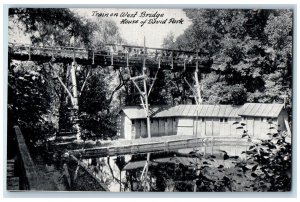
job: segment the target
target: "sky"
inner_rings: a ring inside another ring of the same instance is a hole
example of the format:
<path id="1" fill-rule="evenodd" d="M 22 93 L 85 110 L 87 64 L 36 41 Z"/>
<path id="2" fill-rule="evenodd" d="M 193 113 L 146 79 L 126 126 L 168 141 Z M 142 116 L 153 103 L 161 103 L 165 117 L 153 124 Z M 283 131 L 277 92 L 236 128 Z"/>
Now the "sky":
<path id="1" fill-rule="evenodd" d="M 144 45 L 144 36 L 146 40 L 146 46 L 151 47 L 156 47 L 158 48 L 162 46 L 163 40 L 171 31 L 174 35 L 176 37 L 183 33 L 186 28 L 191 24 L 190 20 L 186 17 L 185 13 L 180 9 L 117 9 L 91 9 L 70 9 L 79 15 L 87 18 L 93 21 L 97 21 L 98 18 L 103 19 L 110 19 L 114 21 L 119 28 L 122 39 L 123 37 L 127 41 L 128 45 Z M 129 20 L 131 21 L 136 20 L 139 22 L 135 24 L 122 24 L 121 21 L 125 19 Z M 154 20 L 163 22 L 166 21 L 165 24 L 147 24 Z M 173 20 L 169 24 L 171 17 L 179 21 L 173 24 Z M 141 26 L 141 21 L 144 21 L 147 20 L 145 24 Z M 129 16 L 124 17 L 120 14 L 126 14 L 126 12 Z M 111 14 L 114 15 L 118 14 L 118 16 L 110 16 Z"/>
<path id="2" fill-rule="evenodd" d="M 182 34 L 184 31 L 191 23 L 190 19 L 187 18 L 184 12 L 180 9 L 113 9 L 107 8 L 105 9 L 101 8 L 93 9 L 89 8 L 83 9 L 74 9 L 69 9 L 80 16 L 88 19 L 95 22 L 103 20 L 113 20 L 116 24 L 118 26 L 121 37 L 126 41 L 127 45 L 144 45 L 144 36 L 146 41 L 146 46 L 156 48 L 162 47 L 163 40 L 168 34 L 173 33 L 175 38 Z M 11 21 L 9 23 L 10 28 L 9 31 L 9 42 L 21 43 L 30 44 L 30 37 L 21 30 Z M 136 20 L 139 22 L 135 24 L 122 24 L 121 21 L 125 19 L 129 20 L 131 21 Z M 151 20 L 153 21 L 155 19 L 162 22 L 166 21 L 165 24 L 148 24 Z M 169 23 L 173 17 L 179 23 Z M 119 15 L 111 18 L 110 14 L 117 14 Z M 141 26 L 141 21 L 144 21 L 147 20 L 145 24 Z M 121 16 L 121 14 L 130 14 L 126 17 Z M 100 14 L 109 15 L 108 17 L 100 16 Z"/>

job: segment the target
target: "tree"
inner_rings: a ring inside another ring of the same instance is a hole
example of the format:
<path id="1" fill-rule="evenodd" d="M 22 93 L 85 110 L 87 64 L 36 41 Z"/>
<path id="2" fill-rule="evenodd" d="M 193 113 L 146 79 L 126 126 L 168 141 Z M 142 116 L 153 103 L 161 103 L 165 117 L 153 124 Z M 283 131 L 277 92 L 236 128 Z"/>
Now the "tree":
<path id="1" fill-rule="evenodd" d="M 19 62 L 12 62 L 9 67 L 8 84 L 8 139 L 12 138 L 14 133 L 13 128 L 14 125 L 19 125 L 27 141 L 32 148 L 37 141 L 45 141 L 46 138 L 54 134 L 53 122 L 55 118 L 51 116 L 51 105 L 53 97 L 48 89 L 50 88 L 49 84 L 46 80 L 44 71 L 40 66 L 36 66 L 34 63 L 30 62 L 23 63 Z"/>
<path id="2" fill-rule="evenodd" d="M 289 108 L 290 103 L 292 58 L 292 12 L 289 10 L 277 10 L 255 9 L 250 10 L 236 9 L 184 9 L 187 16 L 191 19 L 192 23 L 183 34 L 176 38 L 175 42 L 170 45 L 179 49 L 195 51 L 199 51 L 203 50 L 209 53 L 213 60 L 213 64 L 211 68 L 218 76 L 210 75 L 204 76 L 202 82 L 204 86 L 203 92 L 206 102 L 211 103 L 238 103 L 243 104 L 243 102 L 284 102 L 285 98 Z M 241 103 L 238 97 L 234 97 L 226 96 L 231 88 L 237 90 L 239 87 L 239 92 L 244 94 Z"/>
<path id="3" fill-rule="evenodd" d="M 29 33 L 31 40 L 32 44 L 45 45 L 53 46 L 58 45 L 70 45 L 72 36 L 74 37 L 80 42 L 86 46 L 90 45 L 90 34 L 93 27 L 90 22 L 84 22 L 77 16 L 68 9 L 60 8 L 55 9 L 43 8 L 13 8 L 9 9 L 9 18 L 15 21 L 23 25 L 25 33 Z"/>
<path id="4" fill-rule="evenodd" d="M 79 100 L 80 123 L 82 128 L 86 130 L 87 133 L 85 138 L 92 139 L 102 139 L 113 138 L 116 134 L 116 127 L 117 116 L 119 108 L 112 105 L 115 99 L 115 95 L 118 91 L 123 85 L 122 81 L 118 80 L 119 75 L 116 71 L 107 69 L 97 69 L 93 71 L 91 76 L 87 81 L 85 89 L 81 94 Z M 117 107 L 120 104 L 116 104 Z"/>
<path id="5" fill-rule="evenodd" d="M 76 12 L 66 9 L 34 9 L 23 8 L 19 9 L 10 9 L 10 22 L 15 22 L 28 38 L 29 37 L 32 44 L 44 46 L 61 46 L 82 47 L 100 49 L 107 43 L 123 42 L 117 27 L 114 22 L 106 20 L 100 21 L 91 21 L 76 14 Z M 115 102 L 115 94 L 123 84 L 123 81 L 114 91 L 107 86 L 114 83 L 106 78 L 111 77 L 110 73 L 102 71 L 100 80 L 90 75 L 94 73 L 99 76 L 98 71 L 91 71 L 91 66 L 83 66 L 77 65 L 76 70 L 77 84 L 80 103 L 86 104 L 79 106 L 84 109 L 79 111 L 83 113 L 78 115 L 83 118 L 89 113 L 87 120 L 91 121 L 90 125 L 87 121 L 82 120 L 81 123 L 84 125 L 85 129 L 89 129 L 89 133 L 100 133 L 99 137 L 108 138 L 100 135 L 108 132 L 110 137 L 115 129 L 110 125 L 115 123 L 116 116 L 109 113 L 103 113 L 105 110 L 110 111 L 117 111 L 112 107 L 111 102 Z M 48 104 L 55 107 L 55 113 L 51 114 L 58 117 L 58 123 L 53 123 L 58 130 L 71 130 L 77 120 L 74 117 L 72 88 L 71 76 L 69 72 L 71 67 L 69 63 L 56 63 L 54 58 L 49 63 L 41 64 L 32 64 L 35 66 L 39 65 L 44 71 L 48 84 L 52 84 L 50 88 L 46 89 L 54 99 Z M 105 87 L 104 89 L 112 93 L 102 102 L 108 107 L 93 111 L 96 103 L 94 105 L 92 100 L 87 99 L 86 95 L 91 96 L 98 96 L 99 100 L 103 98 L 101 92 L 104 92 L 98 86 Z M 101 117 L 101 127 L 94 123 L 92 123 Z M 95 92 L 96 88 L 100 93 Z"/>
<path id="6" fill-rule="evenodd" d="M 163 45 L 161 45 L 165 48 L 174 49 L 176 49 L 175 37 L 173 32 L 168 33 L 167 35 L 163 40 Z"/>

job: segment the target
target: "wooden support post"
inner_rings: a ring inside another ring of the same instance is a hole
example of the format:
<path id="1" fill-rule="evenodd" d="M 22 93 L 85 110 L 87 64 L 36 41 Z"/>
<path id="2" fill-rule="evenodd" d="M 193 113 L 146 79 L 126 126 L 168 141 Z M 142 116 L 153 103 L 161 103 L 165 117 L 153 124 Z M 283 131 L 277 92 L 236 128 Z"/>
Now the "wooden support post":
<path id="1" fill-rule="evenodd" d="M 71 72 L 72 86 L 73 98 L 73 102 L 74 108 L 78 109 L 78 94 L 77 89 L 76 74 L 76 62 L 72 62 L 71 68 Z"/>
<path id="2" fill-rule="evenodd" d="M 196 130 L 194 136 L 196 136 L 197 138 L 198 134 L 198 128 L 199 120 L 198 107 L 197 109 L 196 112 L 197 110 L 196 124 Z"/>
<path id="3" fill-rule="evenodd" d="M 78 121 L 78 112 L 79 108 L 78 103 L 78 93 L 77 89 L 76 74 L 76 63 L 77 62 L 73 61 L 71 67 L 71 72 L 72 88 L 73 96 L 72 101 L 74 112 L 75 123 L 75 127 L 77 131 L 76 137 L 78 141 L 79 139 L 80 141 L 81 130 Z"/>
<path id="4" fill-rule="evenodd" d="M 95 63 L 95 59 L 94 61 L 95 54 L 93 49 L 92 62 L 93 66 Z"/>
<path id="5" fill-rule="evenodd" d="M 29 54 L 29 59 L 28 59 L 30 62 L 31 58 L 31 45 L 29 45 L 29 51 L 28 56 Z"/>
<path id="6" fill-rule="evenodd" d="M 126 55 L 126 67 L 129 67 L 129 52 L 127 52 Z"/>
<path id="7" fill-rule="evenodd" d="M 171 53 L 171 69 L 172 71 L 174 67 L 173 54 L 173 50 Z"/>
<path id="8" fill-rule="evenodd" d="M 195 85 L 197 93 L 197 96 L 198 102 L 196 103 L 200 104 L 202 103 L 202 99 L 201 94 L 199 81 L 198 74 L 198 70 L 199 72 L 198 67 L 198 60 L 197 58 L 196 65 L 196 69 L 194 75 L 195 73 L 195 79 L 196 85 Z"/>
<path id="9" fill-rule="evenodd" d="M 142 76 L 136 76 L 142 78 L 143 80 L 144 89 L 144 93 L 142 93 L 143 97 L 145 100 L 145 110 L 147 122 L 147 132 L 148 138 L 151 138 L 150 123 L 149 107 L 148 98 L 147 83 L 146 78 L 147 80 L 146 70 L 147 72 L 146 63 L 146 49 L 145 42 L 146 44 L 145 38 L 144 38 L 143 59 Z"/>
<path id="10" fill-rule="evenodd" d="M 164 151 L 169 151 L 169 143 L 170 142 L 166 141 L 164 143 Z"/>
<path id="11" fill-rule="evenodd" d="M 291 137 L 291 132 L 288 121 L 285 117 L 284 119 L 284 122 L 287 130 L 288 136 Z"/>

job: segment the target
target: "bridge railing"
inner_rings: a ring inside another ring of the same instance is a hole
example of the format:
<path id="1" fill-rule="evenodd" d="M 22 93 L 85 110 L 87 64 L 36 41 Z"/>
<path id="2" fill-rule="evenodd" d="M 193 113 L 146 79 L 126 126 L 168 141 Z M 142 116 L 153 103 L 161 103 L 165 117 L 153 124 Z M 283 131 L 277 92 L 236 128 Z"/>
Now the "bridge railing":
<path id="1" fill-rule="evenodd" d="M 20 189 L 23 190 L 39 190 L 38 181 L 38 176 L 37 174 L 35 165 L 31 157 L 24 138 L 22 133 L 19 127 L 18 126 L 14 126 L 16 139 L 17 143 L 17 160 L 18 172 L 20 179 Z"/>
<path id="2" fill-rule="evenodd" d="M 141 49 L 134 51 L 135 49 L 124 46 L 119 50 L 115 50 L 112 48 L 107 47 L 100 50 L 97 49 L 79 48 L 63 46 L 41 46 L 26 44 L 13 43 L 9 43 L 9 48 L 10 52 L 16 55 L 20 56 L 27 56 L 26 59 L 31 60 L 33 56 L 39 56 L 67 58 L 73 58 L 87 60 L 94 64 L 110 66 L 142 66 L 144 57 L 146 60 L 146 66 L 151 68 L 155 67 L 156 68 L 158 67 L 184 70 L 193 69 L 197 67 L 207 69 L 211 61 L 208 55 L 199 55 L 195 53 L 183 51 L 176 52 L 167 50 L 162 50 L 158 48 L 148 48 L 146 53 L 142 52 Z"/>

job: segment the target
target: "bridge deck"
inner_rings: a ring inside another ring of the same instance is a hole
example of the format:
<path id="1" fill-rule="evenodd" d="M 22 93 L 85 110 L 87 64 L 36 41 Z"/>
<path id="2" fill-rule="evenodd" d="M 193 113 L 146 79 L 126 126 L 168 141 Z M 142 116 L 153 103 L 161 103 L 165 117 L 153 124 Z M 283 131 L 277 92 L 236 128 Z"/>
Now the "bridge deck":
<path id="1" fill-rule="evenodd" d="M 158 56 L 156 52 L 146 53 L 148 54 L 138 53 L 130 54 L 125 51 L 113 52 L 106 50 L 91 50 L 82 48 L 62 47 L 44 47 L 10 43 L 9 46 L 9 54 L 10 58 L 23 61 L 29 60 L 36 61 L 42 63 L 49 62 L 53 57 L 55 60 L 55 62 L 71 63 L 75 57 L 75 59 L 78 64 L 85 65 L 102 66 L 127 67 L 127 66 L 134 67 L 142 67 L 143 63 L 143 58 L 146 57 L 146 66 L 150 68 L 158 68 L 158 66 L 163 69 L 170 69 L 174 71 L 183 71 L 185 67 L 185 71 L 194 71 L 196 68 L 196 62 L 203 73 L 210 71 L 211 59 L 207 56 L 200 59 L 194 57 L 193 59 L 189 59 L 178 56 L 172 56 L 168 55 L 162 56 Z"/>

